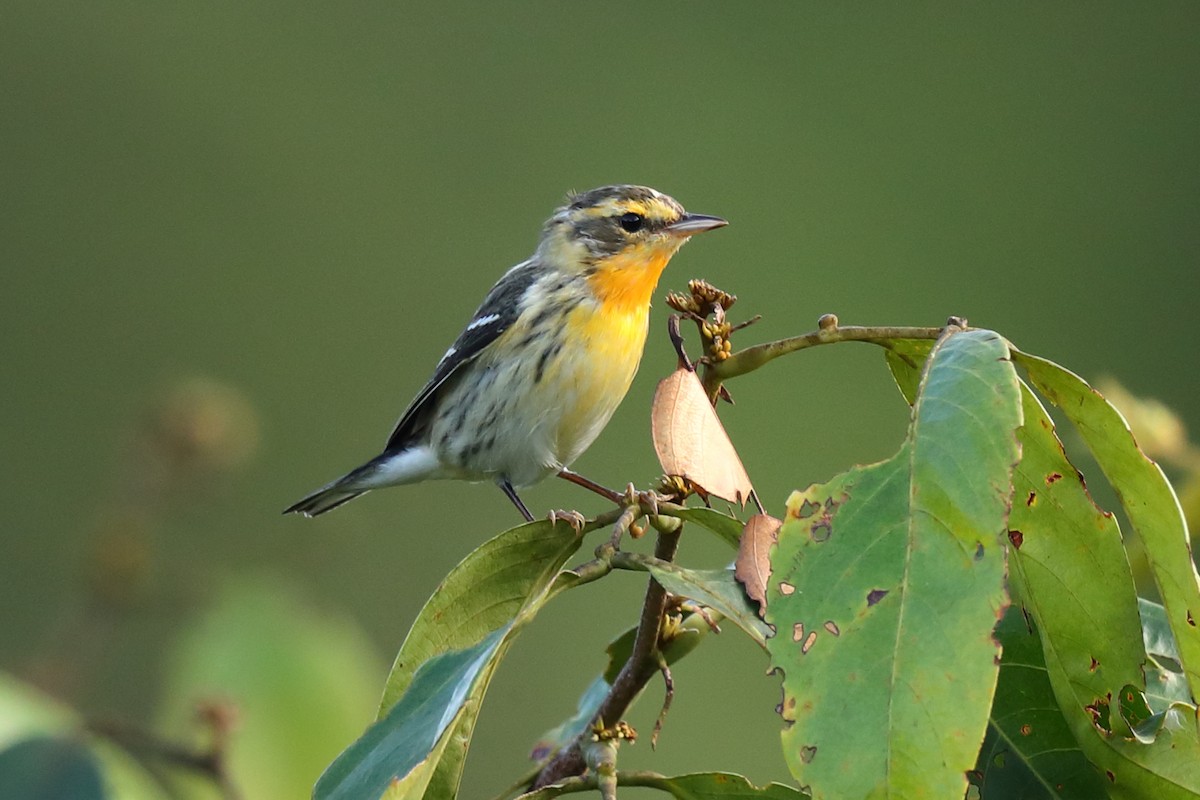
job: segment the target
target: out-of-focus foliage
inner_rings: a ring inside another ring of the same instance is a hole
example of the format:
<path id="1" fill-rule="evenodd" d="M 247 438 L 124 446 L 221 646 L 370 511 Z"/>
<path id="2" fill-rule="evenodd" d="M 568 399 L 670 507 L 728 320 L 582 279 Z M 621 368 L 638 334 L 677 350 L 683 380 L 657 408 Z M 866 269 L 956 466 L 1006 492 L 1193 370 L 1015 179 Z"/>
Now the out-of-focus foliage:
<path id="1" fill-rule="evenodd" d="M 307 797 L 323 765 L 362 731 L 377 700 L 383 669 L 379 657 L 352 621 L 317 611 L 285 582 L 269 578 L 234 581 L 223 588 L 215 602 L 182 637 L 168 663 L 163 707 L 157 730 L 170 737 L 202 747 L 208 735 L 197 732 L 197 713 L 206 705 L 227 704 L 235 715 L 227 742 L 229 779 L 248 797 Z M 214 796 L 212 787 L 192 786 L 202 798 Z"/>

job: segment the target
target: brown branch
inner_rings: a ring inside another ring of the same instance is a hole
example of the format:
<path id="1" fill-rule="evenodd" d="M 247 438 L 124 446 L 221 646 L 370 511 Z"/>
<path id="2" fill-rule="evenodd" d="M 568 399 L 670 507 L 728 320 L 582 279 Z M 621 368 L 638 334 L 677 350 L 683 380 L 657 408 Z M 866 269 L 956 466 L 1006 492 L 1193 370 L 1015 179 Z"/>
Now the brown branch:
<path id="1" fill-rule="evenodd" d="M 649 680 L 660 672 L 658 648 L 661 625 L 667 602 L 667 592 L 657 581 L 650 578 L 631 654 L 619 673 L 597 713 L 597 720 L 605 729 L 617 723 Z M 542 769 L 533 782 L 534 789 L 558 782 L 564 778 L 582 774 L 586 767 L 580 742 L 576 742 L 562 750 Z M 677 551 L 682 531 L 680 525 L 674 531 L 659 531 L 654 556 L 664 561 L 672 561 Z"/>

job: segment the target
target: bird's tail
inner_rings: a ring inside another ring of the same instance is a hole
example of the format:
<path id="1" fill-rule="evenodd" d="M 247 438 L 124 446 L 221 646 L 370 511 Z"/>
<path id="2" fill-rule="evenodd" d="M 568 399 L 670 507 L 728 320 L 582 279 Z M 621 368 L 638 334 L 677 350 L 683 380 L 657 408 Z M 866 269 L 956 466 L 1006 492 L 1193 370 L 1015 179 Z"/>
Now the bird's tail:
<path id="1" fill-rule="evenodd" d="M 341 481 L 337 481 L 328 486 L 314 492 L 287 508 L 283 513 L 298 513 L 308 517 L 314 517 L 338 507 L 366 493 L 367 490 L 350 490 L 339 488 Z"/>
<path id="2" fill-rule="evenodd" d="M 440 476 L 440 464 L 430 447 L 422 445 L 397 452 L 386 452 L 338 479 L 317 490 L 286 509 L 283 513 L 299 513 L 305 516 L 314 517 L 338 507 L 374 488 L 415 482 Z"/>

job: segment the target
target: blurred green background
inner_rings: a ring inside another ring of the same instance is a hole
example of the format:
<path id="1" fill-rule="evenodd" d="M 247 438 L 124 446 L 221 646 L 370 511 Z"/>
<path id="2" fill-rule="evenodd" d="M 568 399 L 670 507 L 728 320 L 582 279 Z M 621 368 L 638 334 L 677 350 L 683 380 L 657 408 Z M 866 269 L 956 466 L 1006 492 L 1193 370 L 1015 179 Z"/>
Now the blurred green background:
<path id="1" fill-rule="evenodd" d="M 274 688 L 326 657 L 337 691 L 309 675 L 296 684 L 330 708 L 324 717 L 287 698 L 293 735 L 307 727 L 312 748 L 254 753 L 259 773 L 288 773 L 249 796 L 293 796 L 370 720 L 388 662 L 438 578 L 483 539 L 519 520 L 496 489 L 447 483 L 379 492 L 317 522 L 278 515 L 283 506 L 370 456 L 495 278 L 531 252 L 541 223 L 568 190 L 616 182 L 648 183 L 732 225 L 689 246 L 669 267 L 657 296 L 700 276 L 740 295 L 735 317 L 764 315 L 739 344 L 808 331 L 824 311 L 847 323 L 936 325 L 955 313 L 1092 378 L 1107 374 L 1174 407 L 1197 429 L 1197 265 L 1200 249 L 1200 6 L 1194 3 L 952 4 L 188 4 L 8 2 L 0 11 L 0 441 L 4 518 L 0 526 L 0 667 L 46 688 L 94 719 L 117 720 L 183 736 L 192 692 L 231 696 L 250 739 L 258 711 L 247 650 L 256 643 Z M 788 491 L 894 451 L 907 413 L 873 349 L 844 346 L 801 353 L 736 382 L 723 417 L 767 505 L 779 511 Z M 520 639 L 487 698 L 463 793 L 478 798 L 506 786 L 535 737 L 572 711 L 578 693 L 603 665 L 602 645 L 635 620 L 643 579 L 619 575 L 558 602 Z M 731 630 L 676 667 L 677 696 L 657 753 L 639 743 L 622 763 L 667 772 L 725 767 L 759 780 L 787 778 L 778 747 L 778 683 L 755 648 Z M 576 466 L 602 483 L 648 482 L 657 475 L 646 414 L 655 382 L 674 365 L 659 303 L 641 373 L 610 427 Z M 530 508 L 604 509 L 597 499 L 558 481 L 527 492 Z M 682 561 L 715 567 L 729 554 L 700 534 L 685 538 Z M 276 656 L 255 632 L 291 625 L 296 636 Z M 648 733 L 660 698 L 655 686 L 631 720 Z"/>

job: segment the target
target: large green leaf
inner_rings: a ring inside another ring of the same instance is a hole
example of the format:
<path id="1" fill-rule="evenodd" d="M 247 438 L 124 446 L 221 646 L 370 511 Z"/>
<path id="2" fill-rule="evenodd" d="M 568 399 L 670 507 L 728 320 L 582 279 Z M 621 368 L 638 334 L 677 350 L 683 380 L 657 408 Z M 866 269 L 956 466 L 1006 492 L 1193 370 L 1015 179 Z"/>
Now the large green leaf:
<path id="1" fill-rule="evenodd" d="M 380 719 L 330 766 L 315 789 L 315 797 L 376 797 L 396 779 L 388 797 L 449 799 L 457 794 L 467 751 L 480 706 L 493 673 L 516 633 L 531 619 L 554 592 L 574 584 L 574 573 L 559 571 L 578 548 L 583 536 L 565 523 L 537 522 L 506 530 L 471 553 L 443 580 L 417 617 L 396 658 L 384 692 Z M 413 717 L 412 703 L 420 701 L 442 708 L 433 729 L 419 727 L 430 720 Z M 419 675 L 443 688 L 431 695 L 428 684 L 414 700 Z"/>
<path id="2" fill-rule="evenodd" d="M 1133 580 L 1114 518 L 1094 506 L 1078 472 L 1068 461 L 1048 415 L 1027 387 L 1022 387 L 1026 423 L 1021 432 L 1023 457 L 1014 477 L 1014 500 L 1010 523 L 1010 577 L 1013 593 L 1037 624 L 1048 676 L 1063 717 L 1085 755 L 1105 775 L 1111 796 L 1147 798 L 1193 797 L 1200 788 L 1200 751 L 1197 747 L 1195 722 L 1176 729 L 1149 746 L 1138 742 L 1118 705 L 1128 687 L 1143 688 L 1142 664 L 1146 659 Z"/>
<path id="3" fill-rule="evenodd" d="M 1010 606 L 996 631 L 1004 652 L 987 732 L 971 781 L 979 788 L 981 800 L 1097 800 L 1106 796 L 1106 785 L 1099 773 L 1086 759 L 1060 709 L 1048 676 L 1038 634 L 1019 608 Z"/>
<path id="4" fill-rule="evenodd" d="M 1105 702 L 1125 684 L 1139 680 L 1144 653 L 1134 583 L 1115 518 L 1095 506 L 1055 434 L 1052 421 L 1027 386 L 1022 391 L 1026 424 L 1020 432 L 1023 456 L 1014 476 L 1014 501 L 1009 526 L 1013 552 L 1009 561 L 1015 594 L 1037 623 L 1051 670 L 1059 663 L 1069 683 L 1080 714 L 1084 705 Z"/>
<path id="5" fill-rule="evenodd" d="M 1130 522 L 1142 541 L 1166 610 L 1168 622 L 1177 642 L 1179 657 L 1194 703 L 1200 684 L 1200 577 L 1192 560 L 1186 523 L 1174 492 L 1159 467 L 1138 448 L 1126 423 L 1117 410 L 1078 376 L 1049 361 L 1027 354 L 1014 351 L 1014 359 L 1026 369 L 1032 385 L 1068 417 L 1080 433 L 1119 497 Z"/>
<path id="6" fill-rule="evenodd" d="M 792 772 L 819 797 L 961 797 L 984 735 L 998 668 L 993 629 L 1004 604 L 1004 555 L 1000 540 L 1007 518 L 1011 471 L 1018 457 L 1015 431 L 1020 422 L 1019 396 L 1005 341 L 991 331 L 968 331 L 946 336 L 933 350 L 914 409 L 908 437 L 896 456 L 881 464 L 852 470 L 827 484 L 793 494 L 772 560 L 767 616 L 778 632 L 767 644 L 774 664 L 784 672 L 784 753 Z"/>
<path id="7" fill-rule="evenodd" d="M 711 772 L 669 777 L 644 773 L 618 774 L 619 786 L 654 788 L 667 793 L 678 800 L 802 800 L 809 795 L 799 790 L 775 782 L 761 788 L 756 787 L 743 776 L 731 773 Z M 552 785 L 520 796 L 517 800 L 549 800 L 579 791 L 575 786 Z"/>
<path id="8" fill-rule="evenodd" d="M 435 655 L 475 645 L 490 633 L 510 623 L 531 599 L 545 592 L 561 568 L 580 546 L 581 536 L 565 523 L 551 524 L 547 521 L 539 521 L 509 529 L 486 542 L 472 552 L 445 577 L 418 614 L 397 655 L 385 686 L 379 712 L 381 719 L 404 693 L 420 665 Z"/>
<path id="9" fill-rule="evenodd" d="M 27 684 L 4 672 L 0 672 L 0 750 L 17 741 L 35 736 L 54 735 L 77 731 L 81 726 L 81 721 L 75 713 L 60 702 L 46 695 L 31 685 Z"/>
<path id="10" fill-rule="evenodd" d="M 1097 769 L 1087 761 L 1059 707 L 1046 668 L 1040 640 L 1030 618 L 1025 617 L 1019 609 L 1010 606 L 996 632 L 1004 651 L 986 737 L 970 781 L 979 788 L 982 800 L 1061 798 L 1065 800 L 1089 800 L 1105 796 L 1105 785 Z M 921 367 L 931 345 L 925 341 L 897 341 L 888 346 L 887 361 L 899 388 L 911 403 L 915 398 Z M 1025 425 L 1038 424 L 1040 406 L 1024 410 Z M 1108 555 L 1118 567 L 1125 556 L 1119 551 Z M 1022 386 L 1023 402 L 1029 402 L 1028 388 Z M 1020 464 L 1014 474 L 1014 485 L 1020 480 Z M 1034 458 L 1033 452 L 1024 446 L 1022 454 Z M 1018 436 L 1026 439 L 1024 427 Z"/>

